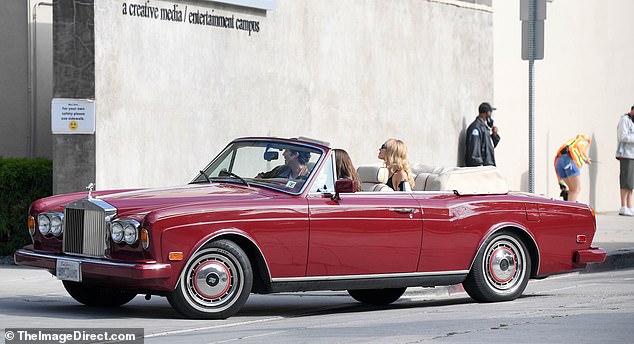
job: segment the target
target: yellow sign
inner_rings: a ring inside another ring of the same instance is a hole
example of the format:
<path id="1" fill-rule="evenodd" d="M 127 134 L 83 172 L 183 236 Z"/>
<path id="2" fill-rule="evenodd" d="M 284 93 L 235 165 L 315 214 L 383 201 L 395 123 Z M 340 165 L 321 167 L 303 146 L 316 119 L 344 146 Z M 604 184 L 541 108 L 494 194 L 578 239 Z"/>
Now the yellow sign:
<path id="1" fill-rule="evenodd" d="M 78 125 L 77 121 L 73 120 L 69 122 L 69 129 L 75 131 L 73 130 L 77 130 L 78 126 Z"/>

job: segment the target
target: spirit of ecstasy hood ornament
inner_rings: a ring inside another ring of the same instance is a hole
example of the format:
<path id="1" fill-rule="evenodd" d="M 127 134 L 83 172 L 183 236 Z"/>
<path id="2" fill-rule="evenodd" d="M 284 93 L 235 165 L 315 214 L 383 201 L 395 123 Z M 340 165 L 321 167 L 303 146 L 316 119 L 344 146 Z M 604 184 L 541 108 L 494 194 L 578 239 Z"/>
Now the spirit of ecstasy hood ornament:
<path id="1" fill-rule="evenodd" d="M 92 191 L 94 191 L 95 185 L 92 181 L 91 184 L 90 182 L 86 188 L 88 191 L 88 199 L 92 199 Z"/>

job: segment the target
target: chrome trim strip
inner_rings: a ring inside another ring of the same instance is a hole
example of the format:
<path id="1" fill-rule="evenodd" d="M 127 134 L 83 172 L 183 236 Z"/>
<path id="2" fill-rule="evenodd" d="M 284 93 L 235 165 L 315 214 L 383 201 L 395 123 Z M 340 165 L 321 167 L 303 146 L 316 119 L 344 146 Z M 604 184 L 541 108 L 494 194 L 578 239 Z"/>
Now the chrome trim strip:
<path id="1" fill-rule="evenodd" d="M 68 256 L 62 256 L 51 254 L 47 254 L 34 252 L 27 250 L 21 249 L 15 252 L 25 256 L 37 258 L 51 259 L 55 260 L 59 259 L 77 262 L 94 264 L 112 266 L 126 268 L 132 268 L 138 266 L 147 266 L 153 269 L 161 269 L 170 266 L 170 264 L 154 263 L 124 263 L 107 261 L 91 258 L 80 258 Z"/>
<path id="2" fill-rule="evenodd" d="M 53 211 L 49 210 L 50 211 L 45 211 L 38 213 L 38 215 L 41 214 L 51 215 L 55 215 L 61 217 L 63 220 L 64 214 L 65 213 L 57 211 Z"/>
<path id="3" fill-rule="evenodd" d="M 370 279 L 391 278 L 414 277 L 439 276 L 460 275 L 468 274 L 469 270 L 458 270 L 454 271 L 423 272 L 402 273 L 382 274 L 347 275 L 335 276 L 320 276 L 298 277 L 276 278 L 272 278 L 270 282 L 291 282 L 314 281 L 326 281 L 349 280 Z"/>

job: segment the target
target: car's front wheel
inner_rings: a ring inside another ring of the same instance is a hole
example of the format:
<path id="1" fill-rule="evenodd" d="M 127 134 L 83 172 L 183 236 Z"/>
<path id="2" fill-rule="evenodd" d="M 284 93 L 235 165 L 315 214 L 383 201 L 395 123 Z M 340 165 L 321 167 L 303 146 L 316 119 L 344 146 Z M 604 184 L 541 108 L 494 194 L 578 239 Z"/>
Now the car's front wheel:
<path id="1" fill-rule="evenodd" d="M 197 252 L 191 256 L 182 272 L 176 289 L 168 294 L 168 301 L 174 309 L 186 317 L 190 318 L 213 319 L 224 319 L 236 313 L 245 303 L 251 291 L 253 280 L 252 268 L 249 259 L 243 250 L 233 242 L 228 240 L 218 240 L 207 244 Z"/>
<path id="2" fill-rule="evenodd" d="M 386 289 L 370 289 L 352 290 L 348 290 L 348 293 L 356 300 L 363 303 L 374 305 L 386 305 L 394 302 L 400 298 L 403 294 L 407 288 L 388 288 Z"/>
<path id="3" fill-rule="evenodd" d="M 77 301 L 87 306 L 102 307 L 117 307 L 125 304 L 132 300 L 137 295 L 136 293 L 128 292 L 115 288 L 91 285 L 87 285 L 83 283 L 68 281 L 63 281 L 63 286 L 72 297 Z"/>
<path id="4" fill-rule="evenodd" d="M 525 245 L 517 235 L 511 232 L 503 231 L 490 237 L 477 255 L 471 270 L 463 284 L 466 292 L 475 300 L 481 302 L 493 302 L 513 300 L 521 295 L 530 279 L 531 265 L 530 255 Z"/>

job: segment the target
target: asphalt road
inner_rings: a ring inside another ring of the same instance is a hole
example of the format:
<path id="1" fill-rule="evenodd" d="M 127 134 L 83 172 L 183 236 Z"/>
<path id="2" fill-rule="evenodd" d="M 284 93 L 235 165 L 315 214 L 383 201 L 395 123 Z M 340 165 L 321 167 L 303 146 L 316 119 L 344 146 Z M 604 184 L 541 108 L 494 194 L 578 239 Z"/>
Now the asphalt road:
<path id="1" fill-rule="evenodd" d="M 423 342 L 480 343 L 499 341 L 518 343 L 630 343 L 634 337 L 634 269 L 582 274 L 573 273 L 530 282 L 524 296 L 512 302 L 481 304 L 475 302 L 457 287 L 449 295 L 446 290 L 410 288 L 399 301 L 387 307 L 372 307 L 357 303 L 344 292 L 318 292 L 268 295 L 252 295 L 242 311 L 230 319 L 219 321 L 187 320 L 179 317 L 164 298 L 154 297 L 148 302 L 140 295 L 127 305 L 116 309 L 94 309 L 78 304 L 66 294 L 60 282 L 44 271 L 20 267 L 4 267 L 0 268 L 0 329 L 16 327 L 78 328 L 99 327 L 109 328 L 140 327 L 145 329 L 145 343 L 419 343 Z"/>

